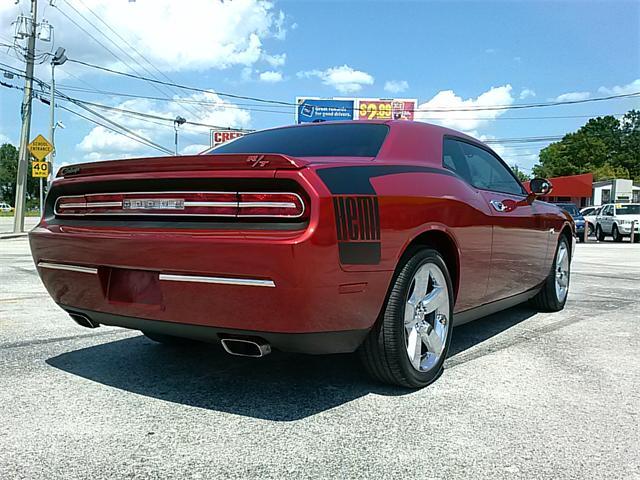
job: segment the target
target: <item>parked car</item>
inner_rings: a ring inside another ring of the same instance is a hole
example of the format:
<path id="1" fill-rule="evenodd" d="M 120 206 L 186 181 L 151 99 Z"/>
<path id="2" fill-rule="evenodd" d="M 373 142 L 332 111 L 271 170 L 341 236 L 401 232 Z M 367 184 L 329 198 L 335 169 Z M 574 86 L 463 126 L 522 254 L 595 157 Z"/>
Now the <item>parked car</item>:
<path id="1" fill-rule="evenodd" d="M 0 202 L 0 212 L 7 213 L 11 212 L 13 211 L 13 207 L 11 207 L 8 203 L 4 202 Z"/>
<path id="2" fill-rule="evenodd" d="M 586 223 L 583 215 L 575 204 L 571 203 L 556 203 L 557 207 L 558 206 L 571 215 L 575 223 L 576 235 L 579 242 L 584 241 L 584 234 L 586 226 Z"/>
<path id="3" fill-rule="evenodd" d="M 581 210 L 581 212 L 585 221 L 588 235 L 591 236 L 595 234 L 596 225 L 597 221 L 597 217 L 602 208 L 603 207 L 588 207 Z"/>
<path id="4" fill-rule="evenodd" d="M 275 349 L 316 354 L 359 351 L 368 372 L 381 381 L 408 387 L 423 387 L 438 377 L 450 346 L 452 327 L 529 300 L 545 311 L 561 311 L 567 299 L 575 224 L 568 213 L 535 197 L 551 192 L 548 180 L 532 179 L 529 194 L 503 160 L 485 144 L 459 132 L 419 122 L 332 122 L 284 127 L 251 133 L 219 147 L 207 155 L 137 159 L 80 164 L 61 168 L 47 197 L 43 219 L 28 237 L 39 275 L 52 297 L 79 324 L 88 327 L 112 325 L 139 330 L 157 342 L 170 343 L 181 337 L 220 343 L 229 354 L 260 357 Z"/>
<path id="5" fill-rule="evenodd" d="M 634 232 L 636 237 L 640 237 L 640 204 L 623 204 L 618 203 L 604 205 L 597 218 L 596 233 L 598 241 L 603 241 L 607 235 L 612 235 L 614 242 L 621 242 L 623 238 L 632 235 L 632 230 L 633 222 L 635 222 L 635 228 Z"/>

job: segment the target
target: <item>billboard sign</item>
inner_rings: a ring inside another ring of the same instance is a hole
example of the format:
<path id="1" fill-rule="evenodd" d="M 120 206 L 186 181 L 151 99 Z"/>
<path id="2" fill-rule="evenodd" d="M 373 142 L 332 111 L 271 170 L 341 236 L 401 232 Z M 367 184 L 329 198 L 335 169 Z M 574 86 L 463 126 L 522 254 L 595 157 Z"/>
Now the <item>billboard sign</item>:
<path id="1" fill-rule="evenodd" d="M 224 129 L 220 130 L 211 129 L 210 134 L 210 143 L 212 147 L 215 147 L 222 144 L 237 138 L 244 136 L 244 132 Z"/>
<path id="2" fill-rule="evenodd" d="M 355 119 L 356 109 L 356 101 L 353 99 L 327 99 L 312 97 L 298 97 L 296 100 L 296 123 L 308 123 L 328 121 L 351 120 Z"/>
<path id="3" fill-rule="evenodd" d="M 329 98 L 307 97 L 296 97 L 296 123 L 306 123 L 345 120 L 413 120 L 415 111 L 417 107 L 417 99 L 393 99 L 371 98 Z"/>

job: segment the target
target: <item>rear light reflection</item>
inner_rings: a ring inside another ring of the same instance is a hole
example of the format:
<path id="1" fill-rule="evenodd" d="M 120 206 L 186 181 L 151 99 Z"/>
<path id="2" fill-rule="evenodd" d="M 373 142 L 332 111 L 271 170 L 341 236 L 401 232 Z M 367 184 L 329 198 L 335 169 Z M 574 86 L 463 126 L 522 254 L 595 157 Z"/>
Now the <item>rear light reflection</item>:
<path id="1" fill-rule="evenodd" d="M 105 193 L 58 197 L 53 212 L 59 216 L 203 216 L 280 218 L 301 218 L 306 212 L 304 201 L 297 193 L 270 192 L 133 192 L 131 193 Z"/>

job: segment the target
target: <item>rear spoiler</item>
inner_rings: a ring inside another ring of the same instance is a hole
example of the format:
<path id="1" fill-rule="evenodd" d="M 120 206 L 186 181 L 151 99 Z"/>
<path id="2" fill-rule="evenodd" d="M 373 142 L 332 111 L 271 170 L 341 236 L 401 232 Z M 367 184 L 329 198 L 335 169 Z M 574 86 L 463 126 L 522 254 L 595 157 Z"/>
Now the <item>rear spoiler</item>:
<path id="1" fill-rule="evenodd" d="M 72 165 L 61 168 L 56 175 L 57 178 L 78 177 L 100 175 L 155 172 L 190 171 L 241 170 L 254 170 L 301 169 L 310 163 L 302 159 L 280 154 L 206 154 L 200 155 L 159 157 L 119 160 L 104 161 Z"/>

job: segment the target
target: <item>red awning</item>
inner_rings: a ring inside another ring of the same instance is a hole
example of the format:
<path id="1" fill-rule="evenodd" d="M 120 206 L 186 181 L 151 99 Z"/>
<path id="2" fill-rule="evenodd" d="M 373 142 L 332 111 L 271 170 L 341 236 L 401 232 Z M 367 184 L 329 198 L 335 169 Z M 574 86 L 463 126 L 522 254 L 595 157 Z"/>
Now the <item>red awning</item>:
<path id="1" fill-rule="evenodd" d="M 554 185 L 550 196 L 557 197 L 592 197 L 592 190 L 593 176 L 590 172 L 586 174 L 567 176 L 555 177 L 547 179 Z M 530 192 L 529 182 L 524 183 L 526 189 Z"/>

